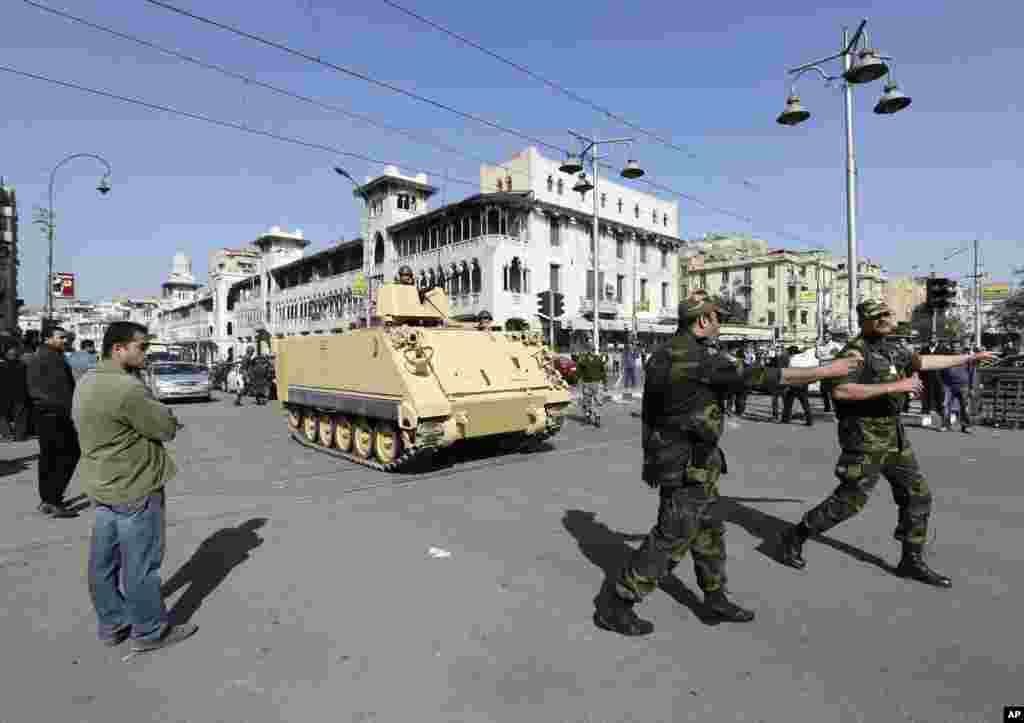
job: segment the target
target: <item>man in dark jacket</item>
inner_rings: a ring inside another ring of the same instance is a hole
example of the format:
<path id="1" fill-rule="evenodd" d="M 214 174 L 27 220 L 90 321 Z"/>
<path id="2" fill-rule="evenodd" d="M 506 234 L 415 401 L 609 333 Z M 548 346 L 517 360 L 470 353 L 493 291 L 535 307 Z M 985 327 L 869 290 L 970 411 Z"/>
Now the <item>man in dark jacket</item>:
<path id="1" fill-rule="evenodd" d="M 784 401 L 786 390 L 786 386 L 776 386 L 771 393 L 771 407 L 772 419 L 779 422 L 779 409 L 778 407 L 780 399 Z M 780 369 L 784 369 L 790 367 L 790 355 L 784 350 L 780 348 L 777 354 L 772 361 L 771 368 Z"/>
<path id="2" fill-rule="evenodd" d="M 39 440 L 38 483 L 40 500 L 39 511 L 50 517 L 66 518 L 77 516 L 65 505 L 64 495 L 80 457 L 78 437 L 71 416 L 72 399 L 75 387 L 74 377 L 64 355 L 66 335 L 62 328 L 55 326 L 44 330 L 44 341 L 27 365 L 27 387 L 36 412 L 36 428 Z"/>
<path id="3" fill-rule="evenodd" d="M 975 365 L 973 362 L 963 366 L 948 368 L 941 371 L 941 377 L 943 382 L 950 394 L 950 402 L 945 408 L 944 429 L 951 431 L 951 414 L 952 402 L 955 398 L 959 405 L 961 431 L 966 434 L 971 434 L 970 428 L 971 424 L 970 411 L 970 396 L 973 385 L 975 373 Z"/>
<path id="4" fill-rule="evenodd" d="M 0 377 L 0 420 L 5 421 L 9 430 L 5 433 L 14 441 L 24 441 L 28 434 L 28 400 L 26 366 L 21 357 L 21 352 L 17 346 L 11 346 L 6 351 L 5 358 L 0 363 L 3 371 Z"/>
<path id="5" fill-rule="evenodd" d="M 723 429 L 723 412 L 719 400 L 721 392 L 748 389 L 754 386 L 774 387 L 780 384 L 804 384 L 831 377 L 843 377 L 858 365 L 855 358 L 840 360 L 827 367 L 776 370 L 756 367 L 743 371 L 708 348 L 720 333 L 721 305 L 717 299 L 694 295 L 679 305 L 679 329 L 674 337 L 654 353 L 648 364 L 642 403 L 643 479 L 649 486 L 660 488 L 659 519 L 639 549 L 635 551 L 615 579 L 606 584 L 598 598 L 595 620 L 600 627 L 628 636 L 644 635 L 653 631 L 653 624 L 638 617 L 632 607 L 659 586 L 659 582 L 691 550 L 699 587 L 703 590 L 707 612 L 720 620 L 748 622 L 755 614 L 730 601 L 726 594 L 724 522 L 711 513 L 718 496 L 718 478 L 727 470 L 719 442 Z"/>

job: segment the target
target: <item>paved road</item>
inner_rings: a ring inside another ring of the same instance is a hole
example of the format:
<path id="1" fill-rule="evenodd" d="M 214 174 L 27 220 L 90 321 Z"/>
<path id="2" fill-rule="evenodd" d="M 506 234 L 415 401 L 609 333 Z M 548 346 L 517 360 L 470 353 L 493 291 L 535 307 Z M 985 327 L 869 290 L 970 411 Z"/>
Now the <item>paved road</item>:
<path id="1" fill-rule="evenodd" d="M 737 721 L 792 722 L 997 721 L 1005 704 L 1020 703 L 1020 624 L 1024 552 L 1019 533 L 1024 504 L 1019 491 L 1022 433 L 981 430 L 973 437 L 915 429 L 910 432 L 936 496 L 934 565 L 955 578 L 952 591 L 932 590 L 889 574 L 899 550 L 891 535 L 897 516 L 887 489 L 880 488 L 863 515 L 808 546 L 806 572 L 785 569 L 764 554 L 764 541 L 832 489 L 835 454 L 834 425 L 824 421 L 812 427 L 731 420 L 725 443 L 730 466 L 720 511 L 728 522 L 730 588 L 739 600 L 758 609 L 752 625 L 702 623 L 692 570 L 687 565 L 640 609 L 658 628 L 649 639 L 629 640 L 594 628 L 592 603 L 602 579 L 650 526 L 658 498 L 639 481 L 638 423 L 629 404 L 607 406 L 601 430 L 570 423 L 547 452 L 462 461 L 424 475 L 394 477 L 350 466 L 289 442 L 276 406 L 235 408 L 223 401 L 176 407 L 187 427 L 174 446 L 182 471 L 170 487 L 166 577 L 173 616 L 200 624 L 198 636 L 175 648 L 123 663 L 124 648 L 112 652 L 98 644 L 82 571 L 90 514 L 69 521 L 36 517 L 34 443 L 0 445 L 0 715 L 2 723 L 70 721 L 564 721 Z M 451 552 L 447 560 L 429 557 L 431 545 Z M 763 412 L 768 398 L 754 396 L 752 410 Z"/>

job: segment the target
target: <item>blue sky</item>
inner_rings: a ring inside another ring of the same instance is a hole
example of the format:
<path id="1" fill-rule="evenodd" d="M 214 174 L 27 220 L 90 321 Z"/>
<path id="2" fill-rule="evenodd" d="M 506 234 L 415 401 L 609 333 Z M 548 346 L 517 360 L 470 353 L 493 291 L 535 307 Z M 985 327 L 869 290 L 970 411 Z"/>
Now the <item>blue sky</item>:
<path id="1" fill-rule="evenodd" d="M 1018 219 L 1022 159 L 1018 111 L 1024 4 L 1009 2 L 804 2 L 772 3 L 538 2 L 494 3 L 403 0 L 403 4 L 693 150 L 695 159 L 642 137 L 633 150 L 653 180 L 755 219 L 753 225 L 680 201 L 685 239 L 710 231 L 754 232 L 776 246 L 802 247 L 779 229 L 845 255 L 842 93 L 806 74 L 798 87 L 814 118 L 796 129 L 774 123 L 784 101 L 784 68 L 832 54 L 840 44 L 842 28 L 867 16 L 871 44 L 894 56 L 896 77 L 915 104 L 893 117 L 872 114 L 882 83 L 856 88 L 855 126 L 860 178 L 859 232 L 862 252 L 897 273 L 917 266 L 955 275 L 969 272 L 970 253 L 942 263 L 946 253 L 978 236 L 986 269 L 999 279 L 1024 261 L 1024 239 Z M 58 236 L 54 270 L 76 272 L 82 298 L 156 294 L 178 249 L 192 256 L 196 275 L 204 280 L 209 250 L 246 244 L 272 225 L 303 229 L 314 250 L 359 234 L 358 205 L 331 166 L 340 163 L 360 179 L 382 167 L 264 139 L 1 73 L 0 174 L 17 187 L 22 222 L 20 295 L 31 305 L 41 302 L 46 252 L 44 239 L 31 224 L 32 206 L 45 203 L 49 170 L 66 154 L 89 151 L 107 157 L 114 169 L 114 191 L 103 199 L 94 191 L 101 167 L 80 160 L 61 170 L 57 183 Z M 568 127 L 619 136 L 628 130 L 378 1 L 355 3 L 291 0 L 274 3 L 175 1 L 183 7 L 331 60 L 565 147 Z M 475 182 L 479 164 L 379 129 L 287 99 L 42 12 L 17 0 L 4 6 L 4 65 L 433 171 L 431 181 L 441 186 L 440 172 Z M 505 160 L 529 143 L 136 0 L 65 2 L 54 7 L 385 122 L 426 133 L 488 160 Z M 471 194 L 474 188 L 452 183 L 445 188 L 448 200 Z"/>

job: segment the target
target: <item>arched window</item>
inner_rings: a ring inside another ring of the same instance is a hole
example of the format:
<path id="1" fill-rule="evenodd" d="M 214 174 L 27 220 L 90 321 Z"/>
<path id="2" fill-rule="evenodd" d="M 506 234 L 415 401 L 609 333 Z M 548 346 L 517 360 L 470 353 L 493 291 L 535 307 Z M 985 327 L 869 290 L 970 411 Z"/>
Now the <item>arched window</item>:
<path id="1" fill-rule="evenodd" d="M 503 181 L 500 177 L 497 181 L 497 191 L 502 193 L 503 189 Z"/>
<path id="2" fill-rule="evenodd" d="M 422 290 L 428 288 L 427 284 L 428 282 L 426 273 L 423 271 L 420 272 L 419 286 Z"/>
<path id="3" fill-rule="evenodd" d="M 482 287 L 482 272 L 478 260 L 474 258 L 472 265 L 471 279 L 472 281 L 472 291 L 475 295 L 481 293 Z"/>
<path id="4" fill-rule="evenodd" d="M 640 212 L 640 208 L 638 204 L 635 204 L 634 211 L 635 218 L 639 218 Z"/>
<path id="5" fill-rule="evenodd" d="M 470 234 L 469 238 L 478 238 L 481 234 L 481 214 L 478 211 L 470 216 Z"/>
<path id="6" fill-rule="evenodd" d="M 550 174 L 547 178 L 547 188 L 548 192 L 552 192 L 553 190 L 554 179 Z"/>
<path id="7" fill-rule="evenodd" d="M 514 257 L 509 268 L 508 276 L 509 278 L 509 290 L 514 293 L 522 293 L 522 265 L 519 257 Z"/>
<path id="8" fill-rule="evenodd" d="M 450 291 L 448 287 L 448 281 L 445 272 L 442 266 L 437 269 L 437 286 L 445 290 L 446 293 L 450 294 Z"/>
<path id="9" fill-rule="evenodd" d="M 486 215 L 487 223 L 486 235 L 496 235 L 501 233 L 501 211 L 497 208 L 489 208 Z"/>
<path id="10" fill-rule="evenodd" d="M 619 198 L 617 204 L 618 207 L 618 211 L 621 215 L 623 208 L 623 202 L 621 198 Z"/>
<path id="11" fill-rule="evenodd" d="M 383 236 L 378 232 L 376 235 L 375 239 L 374 260 L 375 264 L 382 264 L 385 257 L 385 250 Z"/>
<path id="12" fill-rule="evenodd" d="M 512 190 L 512 179 L 511 175 L 507 175 L 506 178 L 506 189 L 511 192 Z"/>
<path id="13" fill-rule="evenodd" d="M 563 181 L 560 177 L 557 181 L 557 191 L 559 195 L 562 195 L 563 191 Z"/>
<path id="14" fill-rule="evenodd" d="M 449 295 L 453 297 L 459 295 L 460 291 L 460 274 L 457 266 L 453 263 L 450 268 L 449 278 L 450 290 Z"/>
<path id="15" fill-rule="evenodd" d="M 230 337 L 231 336 L 233 335 L 233 324 L 230 320 L 227 324 L 226 331 L 226 335 Z"/>
<path id="16" fill-rule="evenodd" d="M 466 262 L 462 262 L 460 276 L 461 276 L 460 281 L 461 292 L 464 296 L 469 293 L 471 286 L 470 270 Z"/>
<path id="17" fill-rule="evenodd" d="M 464 219 L 457 219 L 454 224 L 454 243 L 460 243 L 463 239 L 463 233 Z"/>
<path id="18" fill-rule="evenodd" d="M 428 288 L 434 288 L 437 284 L 437 280 L 434 269 L 430 268 L 428 274 Z"/>

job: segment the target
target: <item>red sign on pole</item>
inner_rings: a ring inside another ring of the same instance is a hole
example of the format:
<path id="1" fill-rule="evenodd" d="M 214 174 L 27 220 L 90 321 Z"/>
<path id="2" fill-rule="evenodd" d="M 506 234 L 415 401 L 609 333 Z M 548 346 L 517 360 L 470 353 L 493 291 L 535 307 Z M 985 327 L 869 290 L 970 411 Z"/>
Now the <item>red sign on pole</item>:
<path id="1" fill-rule="evenodd" d="M 75 299 L 75 277 L 73 273 L 54 272 L 51 285 L 52 293 L 55 298 L 70 299 Z"/>

